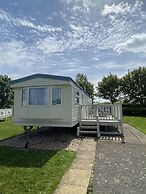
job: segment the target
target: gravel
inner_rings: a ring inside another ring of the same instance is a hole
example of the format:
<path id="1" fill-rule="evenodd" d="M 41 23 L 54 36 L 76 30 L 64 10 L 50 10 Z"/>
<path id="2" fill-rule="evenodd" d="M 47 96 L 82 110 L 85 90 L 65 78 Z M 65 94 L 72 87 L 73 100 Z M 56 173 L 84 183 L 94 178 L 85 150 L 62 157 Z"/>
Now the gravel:
<path id="1" fill-rule="evenodd" d="M 95 159 L 95 163 L 93 181 L 93 193 L 96 194 L 145 194 L 146 192 L 146 149 L 145 144 L 136 144 L 126 143 L 126 144 L 106 142 L 98 142 L 97 146 L 97 150 Z"/>
<path id="2" fill-rule="evenodd" d="M 66 149 L 64 150 L 76 151 L 78 148 L 82 140 L 81 138 L 77 138 L 76 133 L 76 129 L 74 128 L 52 128 L 42 127 L 42 128 L 35 130 L 34 130 L 30 133 L 29 144 L 29 148 L 36 149 L 40 149 L 57 150 Z M 0 145 L 9 146 L 11 147 L 24 148 L 25 141 L 25 137 L 23 133 L 22 135 L 20 135 L 13 137 L 0 141 Z"/>

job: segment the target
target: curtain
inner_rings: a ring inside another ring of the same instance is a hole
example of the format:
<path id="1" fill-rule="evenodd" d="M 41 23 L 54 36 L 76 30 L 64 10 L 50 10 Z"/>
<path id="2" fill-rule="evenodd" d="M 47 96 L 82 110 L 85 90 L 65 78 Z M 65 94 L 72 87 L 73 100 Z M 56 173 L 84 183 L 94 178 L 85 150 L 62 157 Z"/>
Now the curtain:
<path id="1" fill-rule="evenodd" d="M 47 101 L 48 97 L 47 92 L 48 91 L 47 88 L 30 88 L 29 91 L 29 105 L 47 105 Z"/>

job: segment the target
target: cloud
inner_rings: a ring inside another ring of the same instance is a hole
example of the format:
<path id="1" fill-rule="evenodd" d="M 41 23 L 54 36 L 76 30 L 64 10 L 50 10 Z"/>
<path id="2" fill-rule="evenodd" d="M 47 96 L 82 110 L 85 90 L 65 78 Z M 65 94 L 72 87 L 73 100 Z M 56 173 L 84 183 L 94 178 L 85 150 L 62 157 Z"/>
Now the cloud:
<path id="1" fill-rule="evenodd" d="M 101 60 L 97 57 L 94 57 L 90 60 L 94 61 L 98 61 Z"/>
<path id="2" fill-rule="evenodd" d="M 143 4 L 143 3 L 144 2 L 140 1 L 137 0 L 135 4 L 132 6 L 131 4 L 127 3 L 122 3 L 124 2 L 117 4 L 113 3 L 112 5 L 107 5 L 107 3 L 104 7 L 104 8 L 101 13 L 103 16 L 114 14 L 122 14 L 133 13 L 138 10 L 141 10 L 141 8 Z"/>
<path id="3" fill-rule="evenodd" d="M 54 27 L 49 25 L 45 25 L 41 26 L 42 25 L 36 25 L 32 22 L 25 18 L 16 18 L 14 17 L 9 13 L 1 9 L 0 10 L 0 20 L 6 22 L 10 25 L 18 26 L 22 26 L 30 28 L 37 30 L 41 32 L 52 32 L 61 31 L 63 30 L 59 27 Z"/>
<path id="4" fill-rule="evenodd" d="M 114 49 L 114 51 L 118 52 L 119 54 L 123 52 L 128 52 L 126 51 L 136 53 L 142 53 L 146 54 L 146 34 L 145 33 L 139 34 L 131 36 L 132 37 L 123 43 L 117 45 Z"/>
<path id="5" fill-rule="evenodd" d="M 1 72 L 5 71 L 5 72 L 9 71 L 9 74 L 19 73 L 23 75 L 24 73 L 29 74 L 29 71 L 34 71 L 34 65 L 36 70 L 38 69 L 37 64 L 41 64 L 41 62 L 43 67 L 43 58 L 41 58 L 41 55 L 32 47 L 28 47 L 23 41 L 19 41 L 11 39 L 13 40 L 1 43 L 0 44 L 0 66 Z"/>
<path id="6" fill-rule="evenodd" d="M 124 69 L 128 67 L 128 63 L 123 64 L 117 63 L 112 59 L 116 57 L 107 55 L 110 53 L 120 56 L 116 53 L 124 52 L 133 48 L 130 44 L 133 45 L 134 36 L 137 36 L 146 28 L 146 16 L 145 12 L 142 12 L 142 2 L 138 1 L 130 3 L 119 3 L 105 5 L 101 11 L 101 7 L 98 4 L 99 1 L 91 0 L 60 0 L 62 4 L 59 1 L 60 9 L 58 10 L 53 10 L 51 17 L 47 16 L 46 9 L 43 14 L 46 14 L 45 24 L 42 24 L 42 19 L 41 14 L 35 18 L 33 18 L 29 15 L 22 15 L 17 17 L 13 13 L 0 9 L 0 33 L 1 37 L 0 42 L 0 68 L 7 72 L 7 68 L 11 74 L 15 71 L 21 75 L 36 72 L 46 73 L 48 71 L 50 73 L 72 75 L 78 72 L 86 73 L 92 75 L 91 80 L 93 80 L 93 75 L 96 76 L 97 72 L 99 72 L 98 76 L 109 71 L 114 70 L 119 71 L 119 69 Z M 137 48 L 137 52 L 140 52 L 141 42 Z M 95 73 L 93 70 L 95 63 L 98 68 L 95 68 Z M 103 52 L 103 58 L 98 54 Z M 102 61 L 108 61 L 108 63 L 103 63 Z M 138 36 L 136 41 L 140 41 Z M 55 26 L 62 26 L 60 27 L 53 27 Z"/>
<path id="7" fill-rule="evenodd" d="M 127 3 L 124 4 L 123 1 L 121 4 L 120 2 L 117 6 L 115 3 L 111 5 L 105 5 L 103 11 L 102 9 L 102 14 L 103 16 L 111 14 L 123 14 L 127 13 L 131 11 L 131 5 L 130 5 Z"/>
<path id="8" fill-rule="evenodd" d="M 88 13 L 90 13 L 92 8 L 96 5 L 96 2 L 93 0 L 73 0 L 75 1 L 69 0 L 61 0 L 62 2 L 68 5 L 72 6 L 72 8 L 73 12 Z"/>

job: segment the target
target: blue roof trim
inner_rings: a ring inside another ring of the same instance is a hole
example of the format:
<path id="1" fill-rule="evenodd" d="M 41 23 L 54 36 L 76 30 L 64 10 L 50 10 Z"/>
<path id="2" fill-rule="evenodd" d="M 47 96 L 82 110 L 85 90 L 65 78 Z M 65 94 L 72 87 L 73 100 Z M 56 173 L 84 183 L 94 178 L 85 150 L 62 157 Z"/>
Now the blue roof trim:
<path id="1" fill-rule="evenodd" d="M 71 81 L 73 83 L 81 90 L 87 95 L 88 95 L 87 92 L 84 91 L 83 88 L 78 85 L 72 78 L 64 76 L 53 75 L 47 74 L 35 74 L 28 76 L 24 77 L 14 80 L 13 79 L 10 83 L 11 85 L 15 84 L 29 80 L 36 78 L 42 78 L 51 79 L 65 81 Z"/>

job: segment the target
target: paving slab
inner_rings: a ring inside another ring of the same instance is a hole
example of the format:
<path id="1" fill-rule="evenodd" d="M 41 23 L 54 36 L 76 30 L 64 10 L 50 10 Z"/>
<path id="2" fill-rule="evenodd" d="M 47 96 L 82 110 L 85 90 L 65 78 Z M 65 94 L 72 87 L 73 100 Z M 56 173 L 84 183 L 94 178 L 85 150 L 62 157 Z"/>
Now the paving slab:
<path id="1" fill-rule="evenodd" d="M 95 157 L 96 145 L 97 142 L 90 138 L 91 139 L 87 139 L 85 138 L 80 145 L 78 151 L 77 149 L 76 158 L 73 162 L 70 168 L 65 174 L 62 179 L 59 186 L 55 192 L 55 194 L 86 194 L 91 174 L 94 158 Z"/>
<path id="2" fill-rule="evenodd" d="M 73 185 L 86 187 L 88 184 L 88 183 L 90 176 L 90 172 L 89 170 L 73 169 L 69 169 L 69 170 L 65 175 L 62 180 L 62 183 L 67 184 Z"/>
<path id="3" fill-rule="evenodd" d="M 80 158 L 87 160 L 93 160 L 94 156 L 95 156 L 95 152 L 88 151 L 82 150 L 78 150 L 77 152 L 77 156 L 75 157 Z"/>
<path id="4" fill-rule="evenodd" d="M 96 151 L 96 147 L 94 146 L 92 145 L 94 144 L 90 144 L 84 143 L 82 144 L 81 144 L 78 150 L 86 151 L 95 152 Z"/>
<path id="5" fill-rule="evenodd" d="M 73 169 L 75 169 L 88 170 L 92 169 L 93 165 L 93 161 L 92 163 L 88 158 L 88 160 L 80 158 L 76 158 L 70 168 Z"/>
<path id="6" fill-rule="evenodd" d="M 86 194 L 86 188 L 85 187 L 81 187 L 67 184 L 61 184 L 57 190 L 56 190 L 55 194 L 59 194 L 57 193 L 62 194 Z"/>

